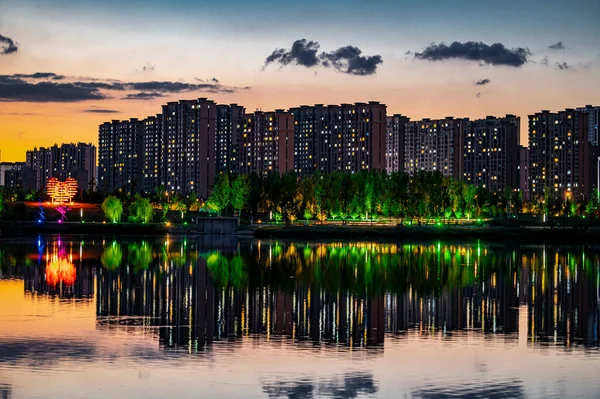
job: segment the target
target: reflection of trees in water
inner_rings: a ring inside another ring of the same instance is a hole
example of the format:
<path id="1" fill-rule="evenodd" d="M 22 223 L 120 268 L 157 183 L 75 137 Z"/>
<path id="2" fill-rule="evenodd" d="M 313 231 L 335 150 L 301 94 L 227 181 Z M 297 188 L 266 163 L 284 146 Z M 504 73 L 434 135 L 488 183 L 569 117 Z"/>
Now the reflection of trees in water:
<path id="1" fill-rule="evenodd" d="M 359 395 L 366 395 L 378 393 L 379 388 L 371 373 L 361 372 L 356 373 L 350 373 L 325 379 L 314 379 L 310 377 L 303 378 L 291 381 L 281 378 L 263 381 L 263 391 L 271 398 L 308 399 L 316 397 L 345 398 L 355 398 Z"/>

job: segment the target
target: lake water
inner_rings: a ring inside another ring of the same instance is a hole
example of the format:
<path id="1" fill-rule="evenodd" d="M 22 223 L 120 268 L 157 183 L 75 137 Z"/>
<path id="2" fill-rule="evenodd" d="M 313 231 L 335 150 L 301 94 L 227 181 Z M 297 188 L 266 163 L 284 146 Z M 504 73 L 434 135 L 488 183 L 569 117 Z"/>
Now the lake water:
<path id="1" fill-rule="evenodd" d="M 364 397 L 401 398 L 600 397 L 600 357 L 599 344 L 600 246 L 534 246 L 436 242 L 422 243 L 239 241 L 165 237 L 141 239 L 124 238 L 114 239 L 47 236 L 0 242 L 0 398 L 360 398 Z"/>

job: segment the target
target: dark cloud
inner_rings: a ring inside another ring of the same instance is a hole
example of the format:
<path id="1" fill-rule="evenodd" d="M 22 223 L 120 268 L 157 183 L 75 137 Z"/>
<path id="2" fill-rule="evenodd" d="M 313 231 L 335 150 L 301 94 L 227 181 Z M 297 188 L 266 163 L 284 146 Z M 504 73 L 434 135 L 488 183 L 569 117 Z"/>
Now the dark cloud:
<path id="1" fill-rule="evenodd" d="M 554 50 L 565 50 L 566 48 L 563 43 L 564 42 L 560 41 L 556 43 L 549 46 L 548 47 L 549 49 Z"/>
<path id="2" fill-rule="evenodd" d="M 487 78 L 483 78 L 485 79 L 481 79 L 475 82 L 474 84 L 480 86 L 486 85 L 492 82 L 491 81 L 491 80 Z"/>
<path id="3" fill-rule="evenodd" d="M 480 98 L 482 94 L 481 92 L 477 92 L 476 95 L 477 98 Z"/>
<path id="4" fill-rule="evenodd" d="M 5 55 L 17 52 L 18 50 L 18 45 L 11 38 L 1 35 L 0 36 L 0 55 Z"/>
<path id="5" fill-rule="evenodd" d="M 10 76 L 18 78 L 41 79 L 48 79 L 61 80 L 65 78 L 63 75 L 58 75 L 54 73 L 50 72 L 34 72 L 36 73 L 28 74 L 15 74 Z"/>
<path id="6" fill-rule="evenodd" d="M 218 84 L 220 83 L 218 79 L 214 77 L 212 78 L 203 79 L 199 78 L 195 78 L 195 80 L 203 83 Z"/>
<path id="7" fill-rule="evenodd" d="M 81 110 L 83 111 L 81 112 L 88 113 L 94 113 L 105 114 L 120 113 L 120 111 L 107 109 L 90 108 L 90 109 Z"/>
<path id="8" fill-rule="evenodd" d="M 560 70 L 568 70 L 572 69 L 572 66 L 569 65 L 565 62 L 557 62 L 557 68 Z"/>
<path id="9" fill-rule="evenodd" d="M 540 60 L 541 65 L 547 66 L 549 64 L 549 60 L 547 56 L 546 56 L 544 57 L 543 57 L 541 61 Z"/>
<path id="10" fill-rule="evenodd" d="M 122 99 L 133 100 L 149 100 L 157 98 L 163 97 L 163 94 L 158 92 L 138 92 L 136 93 L 132 93 L 125 95 L 127 96 Z"/>
<path id="11" fill-rule="evenodd" d="M 327 67 L 331 65 L 337 70 L 347 74 L 364 76 L 376 73 L 377 68 L 383 61 L 381 55 L 369 56 L 362 56 L 362 51 L 356 47 L 352 46 L 344 46 L 330 53 L 322 53 L 320 57 L 323 66 Z"/>
<path id="12" fill-rule="evenodd" d="M 277 63 L 283 66 L 292 64 L 307 67 L 313 67 L 319 65 L 319 60 L 317 54 L 320 47 L 320 43 L 313 41 L 308 41 L 305 39 L 301 39 L 294 42 L 290 50 L 288 50 L 281 48 L 276 49 L 265 59 L 265 66 L 272 63 Z"/>
<path id="13" fill-rule="evenodd" d="M 89 100 L 101 100 L 108 97 L 95 88 L 86 88 L 73 83 L 60 83 L 44 81 L 42 82 L 32 82 L 19 78 L 15 78 L 5 75 L 0 75 L 0 101 L 44 102 L 73 102 Z"/>
<path id="14" fill-rule="evenodd" d="M 375 74 L 377 67 L 383 61 L 381 55 L 367 56 L 363 56 L 362 52 L 359 48 L 352 46 L 341 47 L 334 51 L 330 52 L 323 52 L 319 53 L 320 45 L 317 41 L 308 41 L 304 39 L 295 40 L 290 50 L 280 48 L 276 49 L 266 58 L 264 68 L 273 62 L 281 66 L 294 65 L 303 66 L 308 68 L 317 67 L 333 68 L 339 71 L 347 74 L 364 76 Z"/>
<path id="15" fill-rule="evenodd" d="M 433 43 L 427 47 L 421 52 L 414 55 L 416 59 L 432 61 L 442 61 L 452 59 L 459 59 L 478 62 L 491 65 L 500 65 L 514 67 L 519 67 L 528 62 L 528 56 L 532 55 L 528 48 L 514 48 L 510 49 L 499 43 L 488 45 L 482 42 L 477 42 L 471 41 L 463 43 L 456 41 L 448 46 L 444 43 L 439 44 Z"/>
<path id="16" fill-rule="evenodd" d="M 217 94 L 232 93 L 245 88 L 232 87 L 223 85 L 215 77 L 201 83 L 187 83 L 183 81 L 159 81 L 125 82 L 113 80 L 102 80 L 90 78 L 68 77 L 50 72 L 38 72 L 31 74 L 0 75 L 0 101 L 47 102 L 73 102 L 89 100 L 99 100 L 111 97 L 111 92 L 133 92 L 126 94 L 125 99 L 147 100 L 171 94 L 194 92 L 201 92 Z"/>

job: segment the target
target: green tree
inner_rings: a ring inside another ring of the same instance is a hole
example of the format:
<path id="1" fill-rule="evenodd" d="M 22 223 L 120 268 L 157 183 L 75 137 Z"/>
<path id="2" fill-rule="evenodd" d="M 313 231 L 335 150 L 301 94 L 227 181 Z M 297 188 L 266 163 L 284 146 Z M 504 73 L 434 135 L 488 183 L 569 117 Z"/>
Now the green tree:
<path id="1" fill-rule="evenodd" d="M 136 194 L 133 201 L 129 207 L 129 216 L 130 220 L 136 223 L 148 223 L 152 221 L 154 213 L 154 210 L 151 203 L 149 199 L 142 197 L 138 194 Z"/>
<path id="2" fill-rule="evenodd" d="M 237 212 L 239 218 L 242 211 L 249 199 L 251 190 L 250 182 L 247 176 L 240 175 L 236 178 L 231 186 L 231 204 Z"/>
<path id="3" fill-rule="evenodd" d="M 228 174 L 224 173 L 219 175 L 211 193 L 207 202 L 208 207 L 214 210 L 220 215 L 230 203 L 231 193 L 230 183 Z"/>
<path id="4" fill-rule="evenodd" d="M 106 217 L 107 218 L 114 223 L 119 222 L 121 219 L 123 212 L 123 206 L 121 200 L 114 196 L 108 196 L 104 201 L 101 206 L 102 209 Z"/>

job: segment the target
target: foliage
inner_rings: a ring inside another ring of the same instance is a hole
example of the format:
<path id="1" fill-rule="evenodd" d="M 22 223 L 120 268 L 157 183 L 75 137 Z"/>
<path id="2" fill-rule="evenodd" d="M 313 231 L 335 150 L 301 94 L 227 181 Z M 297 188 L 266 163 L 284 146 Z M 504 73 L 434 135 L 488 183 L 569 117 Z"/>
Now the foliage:
<path id="1" fill-rule="evenodd" d="M 230 182 L 228 174 L 224 173 L 219 175 L 211 193 L 207 202 L 208 208 L 214 210 L 220 215 L 224 211 L 226 207 L 230 204 L 231 192 Z"/>
<path id="2" fill-rule="evenodd" d="M 104 201 L 101 206 L 102 209 L 106 217 L 111 221 L 115 223 L 120 221 L 123 213 L 123 205 L 120 199 L 114 196 L 108 196 Z"/>
<path id="3" fill-rule="evenodd" d="M 151 203 L 149 199 L 141 197 L 139 194 L 136 194 L 133 201 L 129 207 L 129 217 L 132 222 L 139 223 L 148 223 L 152 221 L 154 213 L 154 210 Z"/>
<path id="4" fill-rule="evenodd" d="M 242 210 L 245 206 L 249 199 L 251 191 L 250 182 L 247 176 L 241 175 L 236 178 L 231 186 L 230 195 L 232 207 L 236 210 L 239 216 Z"/>

